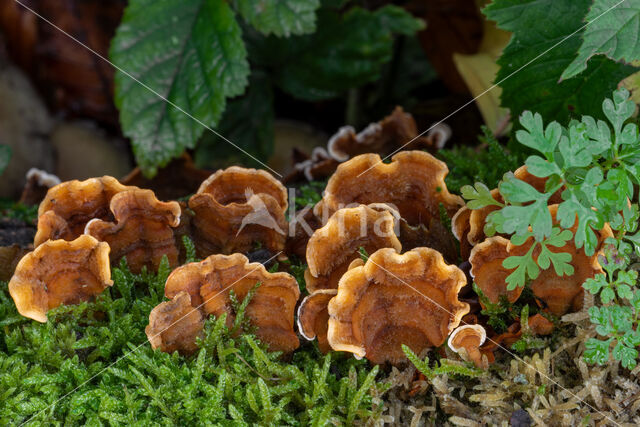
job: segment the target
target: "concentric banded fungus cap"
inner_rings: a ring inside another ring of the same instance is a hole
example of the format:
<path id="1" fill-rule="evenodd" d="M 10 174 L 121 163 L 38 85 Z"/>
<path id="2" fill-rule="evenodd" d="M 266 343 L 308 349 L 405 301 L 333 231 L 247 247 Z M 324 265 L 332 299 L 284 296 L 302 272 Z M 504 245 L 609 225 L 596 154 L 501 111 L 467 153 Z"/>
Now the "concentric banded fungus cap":
<path id="1" fill-rule="evenodd" d="M 14 275 L 9 283 L 9 291 L 21 315 L 42 322 L 47 322 L 47 310 L 66 304 L 73 304 L 90 299 L 114 283 L 110 280 L 109 247 L 106 243 L 98 241 L 91 236 L 83 235 L 72 241 L 57 240 L 47 241 L 25 256 L 18 264 Z"/>
<path id="2" fill-rule="evenodd" d="M 528 318 L 528 326 L 532 333 L 538 335 L 549 335 L 553 332 L 554 326 L 553 322 L 549 320 L 541 314 L 537 314 Z"/>
<path id="3" fill-rule="evenodd" d="M 298 330 L 303 337 L 308 340 L 312 340 L 318 337 L 318 348 L 324 353 L 328 353 L 331 349 L 327 340 L 328 318 L 329 320 L 328 307 L 328 303 L 337 293 L 337 289 L 321 289 L 316 291 L 304 298 L 298 309 Z"/>
<path id="4" fill-rule="evenodd" d="M 261 263 L 249 263 L 247 258 L 241 254 L 227 255 L 213 255 L 198 263 L 190 263 L 177 268 L 169 275 L 165 287 L 165 296 L 172 298 L 182 291 L 190 293 L 192 307 L 201 307 L 205 314 L 219 316 L 227 313 L 227 322 L 231 327 L 235 315 L 229 294 L 232 290 L 241 302 L 256 284 L 260 284 L 246 308 L 245 314 L 256 328 L 256 335 L 274 351 L 291 352 L 300 345 L 293 328 L 294 324 L 294 311 L 300 292 L 295 278 L 287 273 L 269 273 Z"/>
<path id="5" fill-rule="evenodd" d="M 197 350 L 196 340 L 202 333 L 204 326 L 204 319 L 199 309 L 191 307 L 191 298 L 187 292 L 181 291 L 169 301 L 162 302 L 151 311 L 149 317 L 149 324 L 144 330 L 153 349 L 159 349 L 164 352 L 169 353 L 176 351 L 186 355 L 191 354 Z"/>
<path id="6" fill-rule="evenodd" d="M 509 241 L 503 237 L 495 236 L 488 239 L 472 248 L 469 260 L 472 266 L 470 272 L 477 286 L 491 303 L 500 303 L 500 296 L 505 296 L 509 302 L 513 303 L 519 298 L 524 288 L 519 286 L 509 292 L 507 289 L 506 278 L 510 275 L 512 271 L 505 268 L 502 264 L 509 255 L 508 251 Z M 481 305 L 484 305 L 481 299 Z"/>
<path id="7" fill-rule="evenodd" d="M 418 354 L 427 348 L 441 345 L 469 310 L 469 305 L 458 300 L 458 292 L 467 282 L 463 272 L 454 266 L 445 264 L 442 255 L 430 248 L 417 248 L 400 255 L 388 247 L 372 253 L 363 267 L 355 267 L 347 271 L 340 280 L 337 294 L 329 303 L 328 310 L 329 316 L 328 341 L 333 350 L 350 352 L 359 357 L 364 357 L 377 364 L 388 361 L 396 365 L 406 359 L 400 345 L 405 344 Z"/>
<path id="8" fill-rule="evenodd" d="M 470 229 L 470 218 L 472 210 L 465 206 L 462 206 L 456 213 L 451 220 L 452 233 L 460 243 L 460 254 L 463 259 L 469 259 L 471 248 L 472 247 L 468 240 L 468 236 Z"/>
<path id="9" fill-rule="evenodd" d="M 344 126 L 328 141 L 327 150 L 331 157 L 341 162 L 360 154 L 369 153 L 377 153 L 385 155 L 399 149 L 407 150 L 425 148 L 435 151 L 443 147 L 450 136 L 451 130 L 446 124 L 441 123 L 432 127 L 426 136 L 418 136 L 418 130 L 414 119 L 411 114 L 407 113 L 400 107 L 396 107 L 392 113 L 379 122 L 372 123 L 356 135 L 354 127 Z"/>
<path id="10" fill-rule="evenodd" d="M 389 203 L 395 206 L 405 220 L 412 225 L 421 224 L 429 224 L 430 219 L 440 219 L 439 206 L 441 202 L 451 218 L 464 202 L 460 197 L 448 192 L 444 179 L 448 172 L 446 164 L 427 153 L 420 151 L 406 151 L 395 154 L 390 164 L 384 164 L 378 154 L 365 154 L 357 156 L 340 165 L 334 175 L 330 178 L 322 200 L 314 209 L 317 216 L 323 217 L 351 204 Z"/>
<path id="11" fill-rule="evenodd" d="M 573 276 L 558 276 L 552 267 L 541 271 L 538 277 L 530 282 L 530 287 L 537 299 L 543 302 L 545 309 L 556 316 L 560 316 L 569 312 L 575 312 L 582 308 L 584 292 L 582 285 L 586 279 L 595 277 L 596 274 L 602 274 L 603 270 L 598 261 L 601 246 L 606 238 L 612 236 L 610 228 L 606 225 L 601 231 L 597 232 L 599 244 L 594 254 L 590 256 L 585 255 L 584 248 L 577 249 L 572 238 L 562 247 L 547 246 L 549 250 L 555 253 L 562 252 L 571 254 L 570 264 L 574 270 Z M 516 246 L 509 244 L 507 249 L 510 256 L 524 255 L 529 249 L 532 242 L 531 238 L 522 245 Z M 549 208 L 554 224 L 556 223 L 556 214 L 558 205 L 550 205 Z M 539 246 L 533 251 L 533 258 L 536 262 L 540 252 Z M 577 225 L 570 230 L 575 234 Z"/>
<path id="12" fill-rule="evenodd" d="M 469 229 L 467 235 L 468 242 L 472 247 L 485 240 L 487 236 L 484 231 L 484 228 L 486 224 L 488 215 L 492 212 L 501 208 L 495 205 L 490 205 L 477 209 L 471 210 L 469 217 Z M 502 204 L 504 201 L 497 188 L 490 191 L 492 198 Z"/>
<path id="13" fill-rule="evenodd" d="M 309 240 L 306 252 L 306 257 L 308 268 L 305 272 L 305 281 L 309 293 L 319 289 L 337 289 L 339 279 L 354 259 L 359 258 L 359 247 L 364 248 L 367 253 L 372 253 L 381 248 L 391 248 L 400 253 L 401 245 L 394 232 L 394 217 L 388 210 L 378 210 L 362 205 L 357 207 L 341 209 L 332 215 L 326 225 L 315 231 Z"/>
<path id="14" fill-rule="evenodd" d="M 460 355 L 464 361 L 473 362 L 478 368 L 487 368 L 486 363 L 483 363 L 480 347 L 486 341 L 486 332 L 482 325 L 463 325 L 454 330 L 448 341 L 448 345 L 452 350 Z"/>
<path id="15" fill-rule="evenodd" d="M 47 240 L 55 240 L 59 239 L 72 240 L 83 234 L 86 224 L 92 219 L 97 218 L 107 220 L 113 219 L 109 209 L 109 205 L 112 197 L 119 192 L 135 188 L 122 185 L 118 180 L 109 176 L 104 176 L 100 178 L 91 178 L 84 181 L 75 180 L 62 183 L 51 188 L 38 208 L 38 228 L 33 245 L 38 246 Z"/>
<path id="16" fill-rule="evenodd" d="M 194 243 L 201 257 L 214 253 L 248 252 L 256 242 L 262 242 L 267 249 L 275 252 L 284 249 L 287 225 L 285 217 L 287 206 L 287 190 L 276 178 L 264 171 L 233 166 L 227 169 L 218 171 L 202 183 L 197 193 L 190 198 L 189 206 L 195 213 L 193 220 Z"/>
<path id="17" fill-rule="evenodd" d="M 173 228 L 178 227 L 180 220 L 181 210 L 178 202 L 159 202 L 151 190 L 134 189 L 121 192 L 113 196 L 109 205 L 115 219 L 115 223 L 97 219 L 90 220 L 86 225 L 85 232 L 99 240 L 107 242 L 112 250 L 110 256 L 112 263 L 117 263 L 125 256 L 131 271 L 136 273 L 141 271 L 144 265 L 152 271 L 156 271 L 163 256 L 166 255 L 171 266 L 176 266 L 178 262 L 179 249 L 176 245 Z"/>

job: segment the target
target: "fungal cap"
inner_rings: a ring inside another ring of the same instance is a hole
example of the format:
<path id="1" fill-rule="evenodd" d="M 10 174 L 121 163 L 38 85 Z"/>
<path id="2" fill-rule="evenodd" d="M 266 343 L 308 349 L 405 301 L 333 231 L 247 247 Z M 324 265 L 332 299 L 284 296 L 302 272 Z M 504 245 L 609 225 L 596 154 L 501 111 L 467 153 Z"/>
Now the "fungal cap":
<path id="1" fill-rule="evenodd" d="M 305 281 L 310 292 L 324 288 L 336 288 L 339 279 L 347 269 L 350 262 L 359 257 L 358 249 L 362 246 L 369 254 L 381 248 L 392 248 L 399 253 L 401 249 L 401 244 L 394 232 L 394 217 L 389 210 L 361 205 L 357 207 L 341 209 L 334 213 L 326 224 L 314 232 L 307 245 L 306 256 L 308 268 L 305 272 Z"/>
<path id="2" fill-rule="evenodd" d="M 463 325 L 454 330 L 450 336 L 448 341 L 448 345 L 452 350 L 460 355 L 464 360 L 472 362 L 479 367 L 483 366 L 482 355 L 479 349 L 481 345 L 485 342 L 487 336 L 486 331 L 481 325 L 476 324 L 474 325 Z"/>
<path id="3" fill-rule="evenodd" d="M 340 280 L 337 295 L 329 301 L 328 310 L 329 315 L 328 342 L 334 350 L 351 352 L 357 357 L 366 357 L 374 363 L 399 363 L 405 360 L 400 344 L 406 344 L 416 352 L 420 352 L 426 348 L 441 345 L 449 334 L 460 322 L 462 316 L 469 311 L 469 305 L 458 301 L 457 293 L 466 283 L 465 274 L 456 267 L 445 264 L 441 254 L 431 248 L 417 248 L 402 254 L 397 254 L 393 249 L 385 248 L 377 251 L 370 256 L 364 266 L 355 267 L 347 271 Z"/>
<path id="4" fill-rule="evenodd" d="M 55 240 L 59 239 L 72 240 L 81 235 L 88 221 L 94 218 L 106 219 L 110 217 L 109 206 L 112 197 L 119 192 L 135 188 L 122 185 L 118 180 L 110 176 L 104 176 L 100 178 L 92 178 L 82 181 L 74 180 L 61 183 L 49 189 L 44 199 L 39 206 L 38 213 L 38 228 L 34 241 L 34 246 L 38 246 L 47 240 Z"/>
<path id="5" fill-rule="evenodd" d="M 410 224 L 428 223 L 431 218 L 439 219 L 439 204 L 442 203 L 448 214 L 453 216 L 463 202 L 459 196 L 451 194 L 447 189 L 444 179 L 448 172 L 446 164 L 428 153 L 421 151 L 405 151 L 395 154 L 389 164 L 384 164 L 378 154 L 361 154 L 339 165 L 335 173 L 329 180 L 322 201 L 313 210 L 319 218 L 325 208 L 330 214 L 342 207 L 355 203 L 367 205 L 373 203 L 391 203 L 396 206 L 402 217 Z"/>
<path id="6" fill-rule="evenodd" d="M 151 311 L 149 317 L 149 323 L 144 330 L 153 349 L 159 349 L 164 352 L 170 353 L 177 351 L 186 355 L 191 354 L 197 350 L 196 338 L 201 335 L 204 327 L 204 319 L 199 309 L 192 307 L 190 295 L 183 291 L 177 294 L 169 301 L 162 302 Z"/>
<path id="7" fill-rule="evenodd" d="M 300 292 L 295 277 L 283 272 L 269 273 L 261 263 L 250 263 L 244 255 L 238 253 L 231 255 L 212 255 L 200 262 L 187 264 L 179 267 L 170 274 L 165 285 L 165 296 L 172 298 L 181 291 L 190 293 L 192 307 L 202 307 L 204 314 L 219 316 L 226 314 L 230 326 L 235 315 L 232 308 L 230 293 L 232 289 L 240 302 L 256 284 L 260 283 L 246 309 L 246 315 L 256 327 L 256 335 L 268 345 L 271 350 L 289 352 L 298 347 L 299 341 L 293 330 L 294 322 L 294 311 Z"/>
<path id="8" fill-rule="evenodd" d="M 85 227 L 84 233 L 106 242 L 110 245 L 112 262 L 118 262 L 122 257 L 126 257 L 132 271 L 139 272 L 144 265 L 157 270 L 163 255 L 167 256 L 171 265 L 176 266 L 178 259 L 179 249 L 176 245 L 173 229 L 180 224 L 181 209 L 178 202 L 162 202 L 158 200 L 152 190 L 134 189 L 120 192 L 112 197 L 110 207 L 116 222 L 111 222 L 96 218 L 89 221 Z"/>
<path id="9" fill-rule="evenodd" d="M 33 251 L 24 256 L 17 266 L 14 274 L 9 283 L 9 291 L 21 315 L 43 323 L 47 321 L 47 311 L 60 305 L 76 303 L 87 300 L 100 293 L 107 287 L 112 286 L 109 258 L 109 245 L 90 236 L 83 235 L 72 241 L 58 240 L 45 242 Z"/>
<path id="10" fill-rule="evenodd" d="M 500 236 L 495 236 L 485 240 L 472 248 L 469 260 L 471 267 L 470 273 L 476 284 L 482 291 L 485 297 L 492 303 L 498 303 L 501 296 L 506 296 L 507 300 L 512 303 L 518 299 L 523 291 L 523 287 L 518 287 L 510 291 L 507 290 L 506 278 L 512 272 L 503 266 L 503 261 L 510 255 L 508 250 L 510 241 Z"/>
<path id="11" fill-rule="evenodd" d="M 337 289 L 320 289 L 305 297 L 298 308 L 298 330 L 304 338 L 311 341 L 317 337 L 320 350 L 325 353 L 331 350 L 327 340 L 327 332 L 329 315 L 328 314 L 328 303 L 337 293 Z"/>
<path id="12" fill-rule="evenodd" d="M 199 256 L 205 257 L 213 253 L 223 253 L 246 252 L 250 250 L 255 242 L 263 242 L 265 247 L 273 251 L 284 250 L 287 224 L 285 214 L 288 205 L 286 188 L 275 178 L 265 171 L 233 166 L 224 170 L 219 170 L 202 183 L 197 193 L 190 198 L 189 206 L 195 213 L 193 220 L 193 237 Z"/>

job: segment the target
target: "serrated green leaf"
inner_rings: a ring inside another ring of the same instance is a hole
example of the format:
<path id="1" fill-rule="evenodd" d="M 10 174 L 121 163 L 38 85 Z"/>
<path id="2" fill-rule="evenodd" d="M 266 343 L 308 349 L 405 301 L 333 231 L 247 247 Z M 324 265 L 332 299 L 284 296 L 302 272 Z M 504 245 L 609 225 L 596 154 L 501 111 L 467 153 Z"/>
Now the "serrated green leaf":
<path id="1" fill-rule="evenodd" d="M 491 191 L 485 184 L 478 182 L 474 186 L 466 185 L 461 188 L 461 194 L 464 199 L 468 200 L 467 205 L 468 209 L 479 209 L 484 207 L 493 205 L 498 206 L 502 206 L 502 204 L 495 200 L 491 194 Z"/>
<path id="2" fill-rule="evenodd" d="M 628 369 L 632 369 L 636 366 L 637 362 L 638 352 L 635 348 L 628 347 L 620 342 L 619 341 L 613 349 L 612 354 L 615 359 L 621 361 L 623 367 Z"/>
<path id="3" fill-rule="evenodd" d="M 603 365 L 607 363 L 609 359 L 609 350 L 611 339 L 604 341 L 593 338 L 589 338 L 585 343 L 585 350 L 583 354 L 584 359 L 587 363 L 594 364 Z"/>
<path id="4" fill-rule="evenodd" d="M 584 40 L 578 51 L 577 57 L 567 66 L 562 75 L 562 79 L 567 79 L 579 74 L 587 68 L 587 62 L 595 55 L 605 55 L 611 59 L 617 61 L 631 62 L 640 59 L 640 44 L 637 31 L 640 24 L 640 3 L 636 0 L 595 0 L 588 13 L 585 20 L 587 24 L 583 37 Z"/>
<path id="5" fill-rule="evenodd" d="M 249 87 L 244 95 L 230 100 L 216 130 L 229 139 L 236 145 L 257 159 L 268 159 L 273 154 L 274 144 L 274 126 L 273 93 L 272 85 L 264 73 L 255 72 L 251 75 Z M 262 166 L 256 161 L 248 158 L 240 151 L 211 133 L 206 133 L 199 141 L 193 158 L 199 167 L 211 169 L 223 168 L 238 163 L 254 167 Z"/>
<path id="6" fill-rule="evenodd" d="M 288 37 L 291 35 L 299 35 L 311 33 L 316 30 L 316 11 L 320 6 L 320 0 L 236 0 L 237 9 L 246 21 L 259 31 L 266 35 L 273 34 L 280 37 Z"/>
<path id="7" fill-rule="evenodd" d="M 538 111 L 546 121 L 555 120 L 566 124 L 571 116 L 590 115 L 597 118 L 602 118 L 601 100 L 617 87 L 618 82 L 633 73 L 634 67 L 617 63 L 603 56 L 593 58 L 584 72 L 574 78 L 559 82 L 563 72 L 572 61 L 581 44 L 581 37 L 572 34 L 582 27 L 592 0 L 559 1 L 555 0 L 495 0 L 484 9 L 485 16 L 497 23 L 499 28 L 512 32 L 513 36 L 498 61 L 500 68 L 496 80 L 502 88 L 501 105 L 510 109 L 513 117 L 525 110 Z"/>
<path id="8" fill-rule="evenodd" d="M 584 124 L 578 124 L 569 128 L 569 136 L 563 136 L 558 146 L 563 162 L 562 166 L 566 169 L 573 168 L 583 168 L 589 165 L 592 161 L 592 155 L 589 149 L 586 127 Z"/>
<path id="9" fill-rule="evenodd" d="M 543 119 L 539 113 L 532 114 L 530 111 L 525 111 L 520 117 L 520 123 L 525 130 L 517 130 L 516 137 L 521 144 L 539 151 L 544 154 L 549 154 L 553 152 L 560 139 L 562 132 L 560 125 L 556 122 L 551 122 L 545 130 L 543 123 Z"/>
<path id="10" fill-rule="evenodd" d="M 131 139 L 136 160 L 147 177 L 154 175 L 157 169 L 179 155 L 187 148 L 192 148 L 205 129 L 199 121 L 208 126 L 215 126 L 225 108 L 225 98 L 241 94 L 247 84 L 249 67 L 240 29 L 228 4 L 220 0 L 196 0 L 187 2 L 176 0 L 157 2 L 150 0 L 134 0 L 129 3 L 111 46 L 110 57 L 118 68 L 115 77 L 115 102 L 120 111 L 120 120 L 124 134 Z"/>
<path id="11" fill-rule="evenodd" d="M 528 183 L 515 177 L 515 176 L 512 172 L 508 172 L 504 176 L 502 181 L 499 186 L 500 193 L 507 202 L 512 203 L 524 203 L 538 200 L 548 198 L 549 196 L 541 193 Z"/>
<path id="12" fill-rule="evenodd" d="M 533 175 L 539 177 L 547 177 L 556 174 L 560 174 L 561 172 L 558 166 L 554 163 L 548 161 L 539 156 L 531 156 L 527 158 L 525 163 L 527 167 L 527 171 Z"/>
<path id="13" fill-rule="evenodd" d="M 598 274 L 593 278 L 589 278 L 583 283 L 582 287 L 586 290 L 595 295 L 597 295 L 603 287 L 607 287 L 608 283 L 604 274 Z"/>
<path id="14" fill-rule="evenodd" d="M 600 294 L 601 301 L 605 304 L 607 304 L 612 301 L 615 297 L 615 293 L 612 288 L 607 287 L 605 288 L 604 288 Z"/>
<path id="15" fill-rule="evenodd" d="M 376 80 L 380 75 L 383 65 L 391 59 L 393 44 L 393 35 L 398 33 L 411 34 L 423 27 L 422 21 L 416 19 L 403 9 L 393 5 L 388 5 L 374 11 L 369 11 L 356 6 L 343 13 L 323 8 L 318 11 L 317 31 L 313 34 L 300 37 L 293 40 L 277 39 L 270 37 L 260 39 L 253 37 L 250 43 L 253 52 L 257 52 L 261 63 L 276 69 L 276 82 L 285 91 L 297 98 L 313 101 L 335 97 L 349 89 Z"/>

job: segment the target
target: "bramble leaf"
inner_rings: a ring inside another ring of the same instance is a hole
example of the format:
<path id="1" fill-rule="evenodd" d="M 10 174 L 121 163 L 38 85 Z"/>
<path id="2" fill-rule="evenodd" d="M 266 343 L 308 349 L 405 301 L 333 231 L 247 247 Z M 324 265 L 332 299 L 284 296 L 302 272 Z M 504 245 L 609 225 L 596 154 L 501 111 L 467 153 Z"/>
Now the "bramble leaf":
<path id="1" fill-rule="evenodd" d="M 603 118 L 601 107 L 602 99 L 613 91 L 621 80 L 633 73 L 635 68 L 629 65 L 617 63 L 603 56 L 598 56 L 591 59 L 586 70 L 576 78 L 560 81 L 563 72 L 571 64 L 582 43 L 581 33 L 585 17 L 594 0 L 559 1 L 555 0 L 493 0 L 483 11 L 489 19 L 497 22 L 499 28 L 514 33 L 498 61 L 500 68 L 495 80 L 502 88 L 501 105 L 510 109 L 513 116 L 519 116 L 524 109 L 538 112 L 545 121 L 555 120 L 563 124 L 567 123 L 570 117 L 579 117 L 586 114 L 598 118 Z"/>
<path id="2" fill-rule="evenodd" d="M 146 176 L 153 176 L 157 169 L 181 154 L 187 148 L 192 148 L 207 126 L 215 126 L 225 108 L 225 98 L 242 94 L 247 82 L 249 67 L 240 28 L 227 2 L 216 0 L 198 0 L 186 2 L 179 0 L 156 1 L 150 0 L 134 0 L 129 3 L 111 46 L 110 57 L 117 67 L 115 78 L 115 101 L 120 113 L 120 120 L 124 134 L 132 140 L 133 150 L 137 162 Z"/>
<path id="3" fill-rule="evenodd" d="M 258 53 L 262 62 L 276 70 L 276 82 L 286 92 L 300 99 L 312 101 L 334 97 L 349 89 L 375 80 L 380 76 L 382 65 L 392 58 L 393 34 L 413 34 L 424 27 L 424 22 L 413 17 L 403 9 L 394 5 L 388 5 L 371 12 L 356 6 L 343 13 L 323 8 L 318 11 L 318 29 L 315 33 L 296 38 L 295 43 L 285 39 L 276 39 L 269 37 L 264 40 L 254 40 L 252 56 L 254 51 L 275 52 L 272 56 Z"/>
<path id="4" fill-rule="evenodd" d="M 251 0 L 236 0 L 237 9 L 244 19 L 260 32 L 266 35 L 273 34 L 280 37 L 288 37 L 291 35 L 300 35 L 314 32 L 316 29 L 316 11 L 320 6 L 320 0 L 263 0 L 259 1 Z"/>
<path id="5" fill-rule="evenodd" d="M 585 19 L 587 26 L 583 36 L 584 40 L 578 51 L 577 57 L 567 66 L 562 75 L 562 79 L 568 79 L 579 74 L 587 68 L 587 62 L 595 55 L 605 55 L 611 59 L 619 62 L 623 61 L 629 63 L 640 58 L 640 42 L 637 36 L 637 27 L 640 22 L 640 4 L 634 0 L 595 0 Z"/>

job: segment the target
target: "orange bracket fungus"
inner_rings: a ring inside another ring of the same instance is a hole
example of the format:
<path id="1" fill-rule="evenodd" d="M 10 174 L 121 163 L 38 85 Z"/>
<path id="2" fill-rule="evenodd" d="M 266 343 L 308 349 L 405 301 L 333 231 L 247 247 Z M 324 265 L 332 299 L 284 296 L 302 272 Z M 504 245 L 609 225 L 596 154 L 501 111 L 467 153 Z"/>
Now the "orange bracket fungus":
<path id="1" fill-rule="evenodd" d="M 462 206 L 451 219 L 451 229 L 454 236 L 460 243 L 460 256 L 465 260 L 469 258 L 472 246 L 468 240 L 468 236 L 470 229 L 470 219 L 472 210 L 465 206 Z"/>
<path id="2" fill-rule="evenodd" d="M 45 198 L 40 204 L 38 212 L 38 227 L 33 246 L 38 246 L 48 240 L 54 240 L 61 239 L 70 241 L 83 234 L 86 224 L 94 218 L 109 220 L 113 219 L 109 207 L 112 197 L 119 192 L 135 188 L 122 185 L 117 179 L 109 176 L 104 176 L 100 178 L 91 178 L 84 181 L 75 180 L 61 183 L 49 189 Z"/>
<path id="3" fill-rule="evenodd" d="M 343 162 L 357 155 L 367 153 L 379 153 L 385 155 L 399 149 L 407 150 L 425 148 L 435 151 L 442 148 L 451 135 L 451 130 L 446 124 L 442 123 L 432 126 L 426 136 L 419 136 L 415 121 L 411 114 L 407 113 L 400 107 L 396 107 L 392 113 L 379 122 L 372 123 L 356 135 L 354 128 L 350 126 L 344 126 L 328 141 L 327 150 L 330 156 L 338 161 Z"/>
<path id="4" fill-rule="evenodd" d="M 494 236 L 473 247 L 469 260 L 471 267 L 470 273 L 478 287 L 487 299 L 492 303 L 500 303 L 500 296 L 505 296 L 510 303 L 515 302 L 520 296 L 524 287 L 517 287 L 513 290 L 509 291 L 507 289 L 506 277 L 512 273 L 501 264 L 509 255 L 508 251 L 509 241 L 501 236 Z"/>
<path id="5" fill-rule="evenodd" d="M 204 326 L 204 319 L 200 309 L 192 307 L 190 295 L 186 291 L 181 291 L 170 300 L 160 304 L 153 309 L 149 316 L 149 324 L 144 330 L 153 349 L 159 349 L 164 352 L 171 353 L 177 351 L 186 355 L 191 354 L 197 350 L 196 340 L 202 333 Z"/>
<path id="6" fill-rule="evenodd" d="M 155 272 L 165 254 L 171 266 L 176 266 L 178 262 L 179 249 L 176 245 L 173 228 L 179 225 L 181 212 L 180 205 L 176 202 L 159 202 L 151 190 L 134 189 L 121 192 L 113 196 L 110 203 L 110 208 L 116 223 L 102 220 L 97 218 L 88 222 L 85 228 L 85 233 L 108 243 L 111 249 L 111 262 L 115 263 L 125 256 L 131 271 L 136 273 L 142 271 L 143 265 Z"/>
<path id="7" fill-rule="evenodd" d="M 27 255 L 18 263 L 15 273 L 9 283 L 8 287 L 19 313 L 24 316 L 43 323 L 47 321 L 47 311 L 61 305 L 73 304 L 90 299 L 112 285 L 109 261 L 109 247 L 107 243 L 101 242 L 90 236 L 83 235 L 72 241 L 58 240 L 45 242 Z"/>
<path id="8" fill-rule="evenodd" d="M 587 256 L 584 252 L 584 248 L 576 249 L 573 239 L 569 239 L 563 247 L 546 246 L 552 252 L 570 253 L 571 259 L 570 263 L 574 274 L 558 276 L 552 267 L 540 271 L 539 275 L 529 283 L 534 296 L 542 303 L 544 309 L 554 315 L 560 316 L 570 311 L 578 311 L 582 306 L 584 290 L 581 286 L 587 278 L 591 278 L 603 271 L 598 262 L 599 249 L 591 256 Z M 499 302 L 499 295 L 506 295 L 510 302 L 516 301 L 522 292 L 522 287 L 507 292 L 506 278 L 512 271 L 505 268 L 502 263 L 508 256 L 521 256 L 528 252 L 533 242 L 531 237 L 521 245 L 517 246 L 510 243 L 507 239 L 498 236 L 487 239 L 472 249 L 470 260 L 472 266 L 471 273 L 477 285 L 492 303 Z M 599 239 L 601 243 L 612 233 L 608 226 L 599 232 Z M 550 205 L 549 208 L 554 224 L 558 205 Z M 538 245 L 531 255 L 536 262 L 541 250 Z"/>
<path id="9" fill-rule="evenodd" d="M 265 171 L 233 166 L 215 173 L 202 183 L 197 193 L 190 198 L 189 206 L 195 213 L 192 224 L 194 241 L 199 255 L 203 257 L 215 253 L 248 252 L 257 241 L 263 243 L 266 248 L 274 252 L 283 250 L 285 245 L 287 225 L 285 214 L 288 205 L 286 188 L 275 178 Z"/>
<path id="10" fill-rule="evenodd" d="M 539 313 L 528 318 L 528 326 L 532 333 L 536 335 L 549 335 L 553 332 L 554 326 L 553 322 L 548 319 Z"/>
<path id="11" fill-rule="evenodd" d="M 460 355 L 463 360 L 474 363 L 478 368 L 487 368 L 488 363 L 483 360 L 480 348 L 484 343 L 487 337 L 486 330 L 480 325 L 474 324 L 476 325 L 463 325 L 454 330 L 448 341 L 448 345 L 452 350 Z"/>
<path id="12" fill-rule="evenodd" d="M 452 265 L 447 265 L 439 252 L 429 248 L 417 248 L 400 255 L 394 249 L 386 248 L 375 251 L 363 266 L 351 268 L 340 279 L 337 295 L 330 300 L 328 307 L 329 318 L 327 337 L 329 344 L 334 350 L 351 352 L 357 357 L 365 357 L 377 365 L 388 361 L 395 365 L 406 360 L 400 345 L 405 344 L 418 354 L 427 348 L 442 345 L 448 336 L 459 324 L 461 319 L 469 310 L 468 304 L 458 301 L 458 292 L 466 283 L 464 272 Z"/>
<path id="13" fill-rule="evenodd" d="M 378 210 L 362 205 L 357 207 L 341 209 L 332 215 L 326 225 L 316 230 L 309 240 L 306 252 L 306 257 L 308 268 L 305 272 L 305 282 L 310 293 L 318 289 L 337 289 L 339 279 L 353 260 L 359 258 L 358 250 L 361 246 L 369 254 L 381 248 L 391 248 L 400 253 L 401 245 L 394 231 L 394 216 L 387 210 Z"/>
<path id="14" fill-rule="evenodd" d="M 320 289 L 305 297 L 298 309 L 298 330 L 303 337 L 308 340 L 318 339 L 318 348 L 324 353 L 328 353 L 331 349 L 327 340 L 328 318 L 329 320 L 328 307 L 328 303 L 337 293 L 337 289 Z"/>
<path id="15" fill-rule="evenodd" d="M 201 307 L 205 314 L 219 316 L 226 314 L 229 327 L 233 324 L 235 314 L 231 303 L 230 292 L 234 292 L 239 301 L 243 300 L 252 288 L 259 284 L 246 308 L 245 314 L 256 328 L 256 335 L 274 351 L 291 352 L 300 345 L 293 328 L 294 324 L 294 311 L 300 292 L 295 278 L 287 273 L 269 273 L 261 263 L 250 263 L 244 255 L 236 253 L 232 255 L 212 255 L 200 262 L 187 264 L 177 268 L 169 276 L 165 285 L 165 296 L 172 299 L 183 290 L 190 295 L 192 307 Z"/>
<path id="16" fill-rule="evenodd" d="M 354 204 L 390 203 L 410 225 L 429 224 L 431 219 L 439 220 L 440 216 L 439 205 L 442 203 L 449 216 L 453 216 L 463 203 L 462 198 L 448 192 L 444 179 L 448 172 L 446 164 L 428 153 L 420 151 L 404 151 L 394 155 L 390 164 L 384 164 L 378 154 L 364 154 L 357 156 L 338 166 L 336 173 L 329 180 L 323 198 L 313 209 L 318 217 L 325 217 L 341 208 Z"/>

